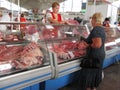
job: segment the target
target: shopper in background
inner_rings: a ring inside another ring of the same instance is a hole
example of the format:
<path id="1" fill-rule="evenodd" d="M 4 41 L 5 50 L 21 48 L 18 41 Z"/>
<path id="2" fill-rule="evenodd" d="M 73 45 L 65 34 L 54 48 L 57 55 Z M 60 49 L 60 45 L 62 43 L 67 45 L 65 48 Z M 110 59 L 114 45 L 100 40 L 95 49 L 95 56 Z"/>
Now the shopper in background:
<path id="1" fill-rule="evenodd" d="M 20 24 L 20 29 L 22 33 L 23 37 L 25 34 L 26 28 L 26 24 Z M 26 18 L 25 17 L 24 13 L 21 13 L 20 18 L 20 22 L 23 23 L 27 22 Z"/>
<path id="2" fill-rule="evenodd" d="M 103 23 L 103 26 L 108 27 L 110 27 L 110 19 L 106 17 Z"/>
<path id="3" fill-rule="evenodd" d="M 25 19 L 24 14 L 23 12 L 20 16 L 20 22 L 27 22 L 26 17 Z M 24 24 L 20 24 L 20 28 L 22 29 L 26 28 L 26 25 Z"/>
<path id="4" fill-rule="evenodd" d="M 101 13 L 95 13 L 92 17 L 91 23 L 93 27 L 92 32 L 91 30 L 90 34 L 87 39 L 83 40 L 85 39 L 81 39 L 86 42 L 86 44 L 88 47 L 88 51 L 85 58 L 82 60 L 80 66 L 83 68 L 80 71 L 80 75 L 79 84 L 81 88 L 81 90 L 96 90 L 96 89 L 99 85 L 102 80 L 102 73 L 103 61 L 105 57 L 105 52 L 104 48 L 106 37 L 104 28 L 102 26 L 102 17 Z"/>
<path id="5" fill-rule="evenodd" d="M 59 3 L 55 2 L 52 4 L 52 12 L 48 13 L 47 12 L 46 19 L 46 23 L 57 24 L 65 24 L 65 20 L 64 22 L 62 15 L 61 17 L 61 14 L 59 14 L 59 10 L 60 6 Z"/>

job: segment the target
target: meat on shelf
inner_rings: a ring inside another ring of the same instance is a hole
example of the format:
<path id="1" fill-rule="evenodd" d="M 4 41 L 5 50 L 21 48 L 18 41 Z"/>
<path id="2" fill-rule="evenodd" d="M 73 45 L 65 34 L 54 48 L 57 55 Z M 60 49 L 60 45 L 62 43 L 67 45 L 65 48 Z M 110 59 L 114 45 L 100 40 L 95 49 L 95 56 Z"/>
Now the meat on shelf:
<path id="1" fill-rule="evenodd" d="M 26 68 L 30 66 L 37 65 L 41 65 L 42 63 L 43 58 L 44 58 L 43 54 L 41 50 L 41 47 L 36 44 L 35 42 L 32 42 L 30 43 L 25 46 L 11 46 L 1 45 L 0 48 L 0 63 L 2 64 L 3 62 L 7 62 L 9 61 L 13 67 L 15 67 L 17 69 L 21 68 L 20 69 Z"/>
<path id="2" fill-rule="evenodd" d="M 56 53 L 58 58 L 65 59 L 72 59 L 84 56 L 86 53 L 86 49 L 87 47 L 83 41 L 74 41 L 76 42 L 68 41 L 63 41 L 62 43 L 56 44 L 53 46 L 51 50 L 55 52 Z"/>

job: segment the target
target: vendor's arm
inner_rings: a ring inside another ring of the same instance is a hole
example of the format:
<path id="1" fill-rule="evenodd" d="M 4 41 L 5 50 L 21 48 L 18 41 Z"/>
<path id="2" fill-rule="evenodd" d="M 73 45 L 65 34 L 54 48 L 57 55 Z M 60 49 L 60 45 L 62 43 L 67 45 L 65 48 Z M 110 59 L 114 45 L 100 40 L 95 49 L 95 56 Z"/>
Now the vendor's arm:
<path id="1" fill-rule="evenodd" d="M 59 22 L 51 17 L 46 18 L 48 19 L 48 21 L 54 24 L 59 24 Z"/>

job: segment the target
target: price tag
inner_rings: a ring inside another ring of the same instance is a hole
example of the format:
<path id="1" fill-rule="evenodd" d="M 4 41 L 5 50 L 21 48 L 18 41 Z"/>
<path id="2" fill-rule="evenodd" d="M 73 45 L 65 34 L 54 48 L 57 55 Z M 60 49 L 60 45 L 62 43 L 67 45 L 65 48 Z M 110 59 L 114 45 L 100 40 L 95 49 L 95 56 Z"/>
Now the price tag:
<path id="1" fill-rule="evenodd" d="M 74 34 L 71 32 L 65 32 L 65 34 Z"/>
<path id="2" fill-rule="evenodd" d="M 49 29 L 53 29 L 55 28 L 51 25 L 46 25 L 46 28 Z"/>
<path id="3" fill-rule="evenodd" d="M 70 51 L 68 52 L 71 58 L 74 58 L 74 55 L 72 51 Z"/>
<path id="4" fill-rule="evenodd" d="M 7 63 L 9 64 L 4 64 L 0 65 L 0 71 L 2 71 L 7 70 L 12 68 L 11 64 Z"/>

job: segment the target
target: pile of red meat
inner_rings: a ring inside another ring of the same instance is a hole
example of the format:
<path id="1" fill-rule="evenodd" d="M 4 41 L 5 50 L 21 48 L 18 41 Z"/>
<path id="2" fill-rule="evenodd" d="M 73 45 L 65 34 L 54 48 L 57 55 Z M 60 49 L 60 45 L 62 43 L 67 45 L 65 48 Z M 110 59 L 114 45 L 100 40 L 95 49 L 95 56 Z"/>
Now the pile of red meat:
<path id="1" fill-rule="evenodd" d="M 79 25 L 78 21 L 74 20 L 70 19 L 72 20 L 67 20 L 67 24 L 70 25 Z"/>
<path id="2" fill-rule="evenodd" d="M 54 45 L 54 46 L 51 50 L 55 52 L 56 54 L 57 52 L 57 57 L 61 59 L 72 59 L 84 56 L 86 53 L 86 47 L 87 47 L 85 43 L 82 41 L 78 41 L 74 42 L 70 41 L 65 41 L 59 44 Z"/>
<path id="3" fill-rule="evenodd" d="M 40 47 L 34 42 L 32 42 L 27 45 L 25 46 L 10 46 L 10 47 L 3 45 L 4 46 L 0 46 L 0 63 L 1 65 L 4 61 L 4 63 L 9 61 L 10 63 L 11 61 L 11 65 L 17 69 L 21 68 L 19 69 L 27 68 L 27 67 L 39 64 L 39 65 L 42 64 L 43 57 L 43 53 L 41 52 Z"/>
<path id="4" fill-rule="evenodd" d="M 27 29 L 25 30 L 25 34 L 26 33 L 31 35 L 37 32 L 38 32 L 38 27 L 35 25 L 29 25 Z"/>
<path id="5" fill-rule="evenodd" d="M 57 38 L 58 36 L 58 29 L 44 29 L 42 32 L 42 37 L 39 38 L 43 39 L 47 39 L 48 41 L 48 39 Z"/>

